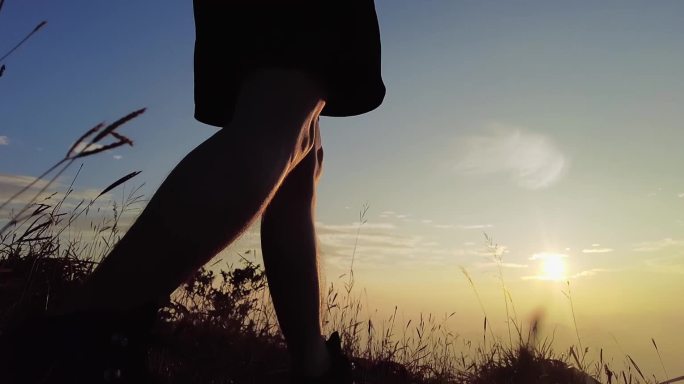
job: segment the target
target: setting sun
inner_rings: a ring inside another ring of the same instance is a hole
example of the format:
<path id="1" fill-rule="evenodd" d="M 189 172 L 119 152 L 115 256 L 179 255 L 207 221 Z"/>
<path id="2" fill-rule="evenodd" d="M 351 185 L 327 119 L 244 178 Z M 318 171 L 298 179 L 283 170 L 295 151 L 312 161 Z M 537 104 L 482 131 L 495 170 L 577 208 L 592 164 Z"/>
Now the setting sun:
<path id="1" fill-rule="evenodd" d="M 540 261 L 540 272 L 537 278 L 544 280 L 560 281 L 566 278 L 567 268 L 567 264 L 565 260 L 568 256 L 558 253 L 544 252 L 535 254 L 531 259 Z"/>
<path id="2" fill-rule="evenodd" d="M 552 254 L 543 261 L 542 268 L 543 273 L 544 277 L 549 280 L 553 280 L 557 281 L 563 279 L 565 276 L 566 271 L 566 267 L 565 263 L 562 258 L 562 255 Z"/>

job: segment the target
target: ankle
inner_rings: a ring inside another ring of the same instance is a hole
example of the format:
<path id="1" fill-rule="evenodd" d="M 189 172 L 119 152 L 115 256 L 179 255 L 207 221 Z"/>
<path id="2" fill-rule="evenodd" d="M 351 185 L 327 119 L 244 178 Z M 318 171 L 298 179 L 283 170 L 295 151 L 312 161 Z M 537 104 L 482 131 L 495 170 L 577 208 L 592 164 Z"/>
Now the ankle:
<path id="1" fill-rule="evenodd" d="M 293 371 L 305 377 L 319 377 L 325 374 L 331 367 L 331 358 L 324 341 L 321 337 L 317 342 L 311 344 L 301 355 L 302 356 L 293 357 Z"/>

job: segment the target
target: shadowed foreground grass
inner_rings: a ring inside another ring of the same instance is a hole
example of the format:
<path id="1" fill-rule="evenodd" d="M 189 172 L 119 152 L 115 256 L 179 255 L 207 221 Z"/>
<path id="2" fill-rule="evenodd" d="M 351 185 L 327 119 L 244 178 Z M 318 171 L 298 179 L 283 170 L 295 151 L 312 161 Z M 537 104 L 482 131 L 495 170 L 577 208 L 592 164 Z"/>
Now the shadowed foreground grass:
<path id="1" fill-rule="evenodd" d="M 524 333 L 519 325 L 512 342 L 493 338 L 485 317 L 483 325 L 483 341 L 478 345 L 460 338 L 444 326 L 450 315 L 439 319 L 431 315 L 403 324 L 396 323 L 396 313 L 380 322 L 362 316 L 361 298 L 354 293 L 353 269 L 338 287 L 331 283 L 323 300 L 325 332 L 338 331 L 342 338 L 344 351 L 353 359 L 357 383 L 597 383 L 657 383 L 656 377 L 648 378 L 631 359 L 626 371 L 614 372 L 602 358 L 593 364 L 585 361 L 586 354 L 577 354 L 582 349 L 572 348 L 566 353 L 554 352 L 552 339 L 538 340 L 535 323 Z M 229 266 L 228 270 L 202 269 L 174 293 L 164 307 L 159 310 L 150 352 L 150 371 L 164 383 L 270 383 L 287 382 L 288 357 L 270 301 L 265 275 L 261 266 L 246 258 L 253 256 L 253 251 L 246 251 L 238 266 Z M 114 204 L 112 217 L 90 223 L 89 229 L 74 235 L 75 218 L 88 221 L 90 212 L 79 210 L 83 202 L 70 212 L 61 212 L 69 193 L 58 199 L 56 194 L 33 204 L 23 219 L 12 224 L 4 234 L 0 234 L 0 331 L 14 317 L 41 313 L 56 306 L 77 289 L 121 236 L 119 221 L 124 214 L 141 202 L 135 188 L 119 204 Z M 469 353 L 457 352 L 457 345 L 469 346 Z"/>

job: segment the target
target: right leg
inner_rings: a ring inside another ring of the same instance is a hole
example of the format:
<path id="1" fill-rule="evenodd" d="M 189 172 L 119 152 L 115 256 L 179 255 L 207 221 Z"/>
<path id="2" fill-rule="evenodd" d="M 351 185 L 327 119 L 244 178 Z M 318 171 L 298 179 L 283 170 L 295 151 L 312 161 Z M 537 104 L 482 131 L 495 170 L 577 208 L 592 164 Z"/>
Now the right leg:
<path id="1" fill-rule="evenodd" d="M 313 120 L 317 118 L 325 104 L 321 90 L 314 80 L 304 73 L 292 70 L 268 69 L 257 71 L 245 80 L 235 110 L 233 121 L 186 156 L 170 174 L 152 198 L 139 218 L 87 281 L 81 295 L 67 310 L 90 309 L 129 309 L 167 296 L 219 251 L 241 234 L 262 211 L 288 173 L 310 152 L 314 145 Z"/>

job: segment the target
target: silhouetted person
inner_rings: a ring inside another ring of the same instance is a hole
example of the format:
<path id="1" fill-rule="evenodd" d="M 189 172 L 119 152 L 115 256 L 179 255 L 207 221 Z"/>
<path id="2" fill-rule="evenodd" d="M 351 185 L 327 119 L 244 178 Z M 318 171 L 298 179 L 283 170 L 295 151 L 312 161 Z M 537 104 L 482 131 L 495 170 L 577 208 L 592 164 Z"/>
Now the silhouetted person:
<path id="1" fill-rule="evenodd" d="M 319 275 L 314 220 L 316 184 L 321 172 L 323 153 L 319 128 L 319 116 L 352 116 L 370 111 L 381 105 L 385 92 L 380 72 L 380 40 L 373 0 L 236 0 L 230 1 L 194 0 L 196 32 L 195 57 L 195 116 L 199 121 L 222 128 L 186 156 L 166 178 L 135 223 L 90 278 L 80 296 L 61 316 L 88 317 L 88 313 L 114 313 L 108 319 L 128 318 L 140 308 L 163 301 L 180 285 L 260 217 L 262 250 L 270 290 L 280 326 L 291 356 L 293 381 L 305 383 L 350 382 L 348 360 L 336 351 L 340 341 L 332 340 L 327 344 L 321 334 Z M 114 372 L 124 380 L 128 379 L 126 370 Z"/>

